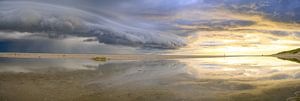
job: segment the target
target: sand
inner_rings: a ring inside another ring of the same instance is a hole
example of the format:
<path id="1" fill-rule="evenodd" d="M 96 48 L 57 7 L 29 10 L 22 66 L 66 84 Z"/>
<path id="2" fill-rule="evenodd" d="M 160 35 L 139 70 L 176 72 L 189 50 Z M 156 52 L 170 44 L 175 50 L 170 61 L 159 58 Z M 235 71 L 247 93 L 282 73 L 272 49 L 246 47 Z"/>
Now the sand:
<path id="1" fill-rule="evenodd" d="M 85 65 L 91 69 L 70 70 L 66 70 L 58 65 L 51 65 L 54 64 L 58 64 L 61 62 L 48 63 L 40 62 L 43 64 L 33 65 L 29 65 L 29 67 L 36 66 L 39 68 L 27 68 L 33 72 L 0 72 L 0 101 L 121 101 L 204 101 L 285 101 L 288 99 L 296 99 L 300 98 L 296 94 L 300 89 L 300 81 L 296 79 L 278 80 L 272 80 L 265 82 L 262 80 L 236 80 L 228 78 L 229 79 L 203 79 L 195 78 L 187 72 L 185 71 L 184 64 L 179 63 L 176 60 L 166 61 L 156 60 L 158 61 L 146 61 L 142 62 L 138 61 L 110 64 L 104 64 L 96 62 L 95 68 L 94 65 Z M 87 54 L 52 54 L 30 53 L 6 53 L 0 55 L 1 57 L 18 58 L 71 58 L 88 59 L 97 56 L 103 56 L 115 59 L 145 59 L 158 58 L 180 58 L 184 57 L 188 58 L 188 56 L 151 55 L 109 55 Z M 11 65 L 19 62 L 11 63 L 9 62 L 1 66 L 7 65 L 12 68 L 25 68 L 26 62 L 18 65 Z M 41 65 L 49 65 L 49 68 L 38 67 Z M 68 66 L 73 67 L 74 65 L 67 64 Z"/>
<path id="2" fill-rule="evenodd" d="M 135 83 L 131 83 L 124 85 L 117 86 L 101 85 L 102 80 L 99 84 L 87 84 L 91 78 L 98 77 L 99 74 L 91 72 L 85 71 L 75 71 L 77 72 L 59 73 L 38 74 L 30 73 L 18 73 L 20 74 L 2 73 L 0 75 L 0 101 L 283 101 L 286 99 L 300 98 L 292 93 L 299 92 L 300 87 L 299 85 L 299 81 L 291 81 L 287 80 L 277 84 L 274 83 L 270 85 L 272 83 L 258 85 L 268 85 L 265 87 L 252 90 L 244 90 L 240 92 L 232 93 L 222 93 L 210 94 L 206 92 L 202 91 L 197 91 L 203 86 L 209 88 L 210 86 L 203 85 L 202 81 L 184 81 L 185 85 L 163 84 L 160 86 L 152 87 L 154 86 L 140 86 Z M 185 90 L 191 89 L 191 92 L 182 92 L 177 88 L 186 88 Z M 188 84 L 192 82 L 194 84 Z"/>

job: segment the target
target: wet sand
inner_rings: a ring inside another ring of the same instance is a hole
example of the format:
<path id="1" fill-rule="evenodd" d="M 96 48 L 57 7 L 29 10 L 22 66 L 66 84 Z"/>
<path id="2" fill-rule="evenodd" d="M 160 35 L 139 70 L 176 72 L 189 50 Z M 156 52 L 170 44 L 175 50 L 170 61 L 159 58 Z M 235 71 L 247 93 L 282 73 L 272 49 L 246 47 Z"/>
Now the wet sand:
<path id="1" fill-rule="evenodd" d="M 295 58 L 300 59 L 300 53 L 296 53 L 298 54 L 280 54 L 276 55 L 278 54 L 274 55 L 272 56 L 274 56 L 282 58 Z"/>
<path id="2" fill-rule="evenodd" d="M 240 92 L 238 91 L 231 91 L 220 93 L 214 93 L 202 91 L 197 91 L 197 89 L 214 86 L 218 85 L 211 85 L 210 80 L 206 80 L 186 81 L 183 76 L 181 84 L 160 84 L 160 86 L 152 87 L 154 86 L 136 86 L 140 83 L 129 83 L 125 85 L 113 86 L 97 84 L 85 84 L 90 80 L 97 74 L 86 71 L 80 72 L 61 73 L 47 74 L 24 74 L 22 73 L 18 74 L 0 73 L 0 100 L 3 101 L 121 101 L 119 100 L 126 101 L 285 101 L 288 99 L 299 99 L 299 95 L 293 94 L 300 91 L 300 81 L 296 81 L 286 80 L 278 82 L 270 83 L 266 83 L 252 82 L 244 83 L 244 85 L 260 85 L 261 88 L 257 88 L 253 90 L 249 89 L 249 90 L 246 89 Z M 180 89 L 185 89 L 190 89 L 191 91 L 186 92 L 181 92 Z M 300 101 L 298 100 L 287 100 L 290 101 Z M 202 84 L 207 83 L 209 84 Z M 211 80 L 217 82 L 217 81 Z"/>
<path id="3" fill-rule="evenodd" d="M 273 55 L 276 57 L 281 59 L 295 62 L 300 63 L 300 53 L 296 54 L 285 54 Z"/>
<path id="4" fill-rule="evenodd" d="M 222 58 L 186 60 L 188 59 L 178 60 L 148 60 L 144 61 L 134 60 L 126 61 L 126 60 L 102 62 L 91 61 L 86 58 L 73 61 L 69 63 L 69 59 L 54 59 L 50 58 L 43 61 L 43 59 L 33 59 L 1 60 L 0 65 L 0 101 L 121 101 L 211 101 L 298 101 L 299 97 L 300 85 L 300 71 L 296 68 L 300 66 L 296 63 L 287 61 L 279 60 L 275 58 L 274 63 L 268 64 L 262 64 L 249 61 L 245 62 L 232 64 L 229 60 Z M 248 75 L 256 70 L 262 71 L 262 74 L 253 73 L 253 77 Z M 225 60 L 225 63 L 214 63 L 217 61 L 222 61 Z M 234 61 L 239 60 L 244 60 L 235 57 Z M 260 60 L 255 57 L 251 60 Z M 265 61 L 260 59 L 261 63 L 265 63 Z M 240 71 L 230 71 L 236 69 Z M 55 60 L 54 62 L 49 60 Z M 282 63 L 276 64 L 278 62 Z"/>

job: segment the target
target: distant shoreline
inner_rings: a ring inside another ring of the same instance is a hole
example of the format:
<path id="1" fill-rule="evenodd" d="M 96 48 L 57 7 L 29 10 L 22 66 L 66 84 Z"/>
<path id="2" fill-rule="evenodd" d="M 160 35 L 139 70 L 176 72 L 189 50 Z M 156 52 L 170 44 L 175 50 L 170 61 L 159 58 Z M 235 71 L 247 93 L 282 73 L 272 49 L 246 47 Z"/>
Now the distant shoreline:
<path id="1" fill-rule="evenodd" d="M 0 54 L 0 58 L 32 58 L 51 59 L 90 59 L 98 57 L 104 57 L 109 59 L 110 60 L 153 60 L 158 59 L 156 60 L 163 59 L 173 59 L 192 58 L 208 58 L 227 57 L 252 57 L 271 56 L 269 55 L 230 55 L 226 56 L 222 55 L 168 55 L 150 54 L 68 54 L 50 53 L 14 53 L 10 52 L 4 53 L 5 52 L 1 53 Z"/>
<path id="2" fill-rule="evenodd" d="M 273 56 L 281 59 L 293 61 L 299 63 L 300 63 L 300 48 L 298 48 L 296 49 L 290 50 L 277 53 L 278 54 L 271 55 Z"/>

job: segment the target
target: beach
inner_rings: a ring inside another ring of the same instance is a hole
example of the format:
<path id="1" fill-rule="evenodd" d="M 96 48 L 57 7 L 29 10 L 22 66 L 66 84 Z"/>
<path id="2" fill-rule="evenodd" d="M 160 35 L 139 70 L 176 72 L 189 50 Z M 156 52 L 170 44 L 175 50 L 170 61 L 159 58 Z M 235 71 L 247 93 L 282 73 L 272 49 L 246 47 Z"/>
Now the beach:
<path id="1" fill-rule="evenodd" d="M 300 91 L 299 81 L 300 75 L 300 70 L 294 67 L 299 67 L 298 63 L 282 60 L 272 57 L 218 57 L 214 58 L 165 59 L 161 60 L 114 60 L 103 62 L 94 61 L 90 59 L 40 58 L 0 58 L 0 100 L 3 101 L 121 101 L 206 101 L 241 101 L 241 99 L 244 101 L 284 101 L 288 99 L 297 99 L 299 95 L 295 95 Z"/>

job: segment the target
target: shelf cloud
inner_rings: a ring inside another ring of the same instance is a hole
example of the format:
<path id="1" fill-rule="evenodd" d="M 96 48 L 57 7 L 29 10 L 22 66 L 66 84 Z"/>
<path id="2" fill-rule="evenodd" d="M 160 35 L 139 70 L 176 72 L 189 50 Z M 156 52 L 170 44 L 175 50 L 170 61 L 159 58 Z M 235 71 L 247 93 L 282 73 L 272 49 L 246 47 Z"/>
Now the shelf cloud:
<path id="1" fill-rule="evenodd" d="M 185 41 L 181 38 L 173 34 L 168 33 L 154 30 L 150 29 L 140 28 L 129 26 L 130 24 L 125 24 L 119 23 L 115 20 L 107 18 L 107 17 L 74 8 L 54 5 L 50 4 L 37 3 L 29 2 L 12 2 L 2 1 L 0 4 L 0 30 L 4 31 L 23 32 L 45 34 L 49 36 L 66 36 L 89 37 L 95 37 L 98 42 L 107 44 L 116 45 L 122 45 L 134 47 L 156 48 L 163 49 L 173 49 L 185 46 Z"/>
<path id="2" fill-rule="evenodd" d="M 289 49 L 293 49 L 299 47 L 300 31 L 300 11 L 300 1 L 294 0 L 0 0 L 0 41 L 5 44 L 0 44 L 0 48 L 10 50 L 13 48 L 18 49 L 20 43 L 23 49 L 38 50 L 41 45 L 36 45 L 34 49 L 30 46 L 26 47 L 22 44 L 35 45 L 34 43 L 53 44 L 51 49 L 58 50 L 54 47 L 61 47 L 67 50 L 72 50 L 69 44 L 73 44 L 76 49 L 85 50 L 82 46 L 97 47 L 91 51 L 87 48 L 88 52 L 97 53 L 109 52 L 118 53 L 112 50 L 121 50 L 123 54 L 138 53 L 155 53 L 188 54 L 223 54 L 226 50 L 230 54 L 261 54 L 261 52 L 270 54 Z M 9 44 L 16 44 L 15 48 Z M 75 42 L 79 44 L 75 46 Z"/>

